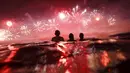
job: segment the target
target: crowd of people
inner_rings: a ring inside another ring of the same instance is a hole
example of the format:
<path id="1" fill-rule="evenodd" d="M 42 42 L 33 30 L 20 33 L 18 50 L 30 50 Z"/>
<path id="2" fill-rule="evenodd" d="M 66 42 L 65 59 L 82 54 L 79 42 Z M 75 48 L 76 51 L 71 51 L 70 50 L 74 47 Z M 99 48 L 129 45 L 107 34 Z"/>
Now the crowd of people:
<path id="1" fill-rule="evenodd" d="M 60 32 L 61 31 L 57 30 L 55 32 L 55 37 L 54 37 L 50 40 L 56 42 L 64 41 L 64 39 L 61 35 L 60 37 Z M 69 36 L 69 40 L 67 41 L 76 41 L 74 38 L 74 34 L 72 33 L 70 33 Z M 85 41 L 84 36 L 83 32 L 82 34 L 81 32 L 79 35 L 80 40 L 79 38 L 79 41 Z"/>

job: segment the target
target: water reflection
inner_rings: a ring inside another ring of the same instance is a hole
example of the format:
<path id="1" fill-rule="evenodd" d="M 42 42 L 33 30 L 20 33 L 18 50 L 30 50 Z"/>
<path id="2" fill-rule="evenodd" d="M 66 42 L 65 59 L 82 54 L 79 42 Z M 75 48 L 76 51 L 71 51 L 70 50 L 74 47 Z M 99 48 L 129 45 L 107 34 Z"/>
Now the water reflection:
<path id="1" fill-rule="evenodd" d="M 123 52 L 118 50 L 112 50 L 114 51 L 109 50 L 105 50 L 101 48 L 102 49 L 97 48 L 96 45 L 92 45 L 90 46 L 89 42 L 78 42 L 74 43 L 58 43 L 58 46 L 57 43 L 55 47 L 50 47 L 52 52 L 52 48 L 54 48 L 54 49 L 62 52 L 63 53 L 59 58 L 54 60 L 52 56 L 54 56 L 56 59 L 59 54 L 55 54 L 57 53 L 51 55 L 51 53 L 47 50 L 48 48 L 49 50 L 50 46 L 46 46 L 38 47 L 38 50 L 36 49 L 37 47 L 36 47 L 32 50 L 27 50 L 27 47 L 24 51 L 23 49 L 22 52 L 19 57 L 19 59 L 20 60 L 21 60 L 20 58 L 23 58 L 22 60 L 23 61 L 27 61 L 25 60 L 23 60 L 24 58 L 25 57 L 26 57 L 28 61 L 29 59 L 32 60 L 33 60 L 34 56 L 36 60 L 32 62 L 36 62 L 36 63 L 32 65 L 28 64 L 20 64 L 23 62 L 19 63 L 10 63 L 8 62 L 13 61 L 12 57 L 16 56 L 18 51 L 13 49 L 13 51 L 11 51 L 10 55 L 5 59 L 3 64 L 6 63 L 6 64 L 0 67 L 0 73 L 98 73 L 98 71 L 110 66 L 113 66 L 119 63 L 120 61 L 125 60 L 126 60 L 126 58 Z M 46 61 L 52 62 L 56 60 L 59 60 L 54 63 L 44 64 L 43 63 L 38 63 L 39 61 L 42 62 L 48 63 Z M 40 59 L 36 56 L 34 55 L 36 55 L 40 56 Z M 41 48 L 42 48 L 42 50 L 40 49 L 40 54 L 39 53 L 39 48 Z M 14 60 L 17 60 L 17 56 L 16 59 Z M 41 56 L 43 54 L 44 56 Z M 104 48 L 106 48 L 105 46 Z M 38 51 L 38 53 L 36 52 Z M 47 53 L 45 53 L 46 51 Z M 47 54 L 49 53 L 49 55 Z M 48 57 L 50 58 L 47 58 Z"/>
<path id="2" fill-rule="evenodd" d="M 0 72 L 3 73 L 11 73 L 11 68 L 7 66 L 3 66 L 5 67 L 1 68 Z"/>

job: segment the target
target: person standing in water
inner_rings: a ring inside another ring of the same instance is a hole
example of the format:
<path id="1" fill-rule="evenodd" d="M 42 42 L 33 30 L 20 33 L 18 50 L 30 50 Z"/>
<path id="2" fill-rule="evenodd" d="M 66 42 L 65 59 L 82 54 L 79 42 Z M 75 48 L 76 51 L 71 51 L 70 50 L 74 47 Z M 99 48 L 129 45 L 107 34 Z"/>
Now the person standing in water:
<path id="1" fill-rule="evenodd" d="M 60 36 L 60 32 L 61 31 L 57 30 L 55 32 L 55 37 L 53 37 L 51 41 L 57 42 L 64 41 L 64 38 Z"/>
<path id="2" fill-rule="evenodd" d="M 79 38 L 79 41 L 85 41 L 84 36 L 83 32 L 82 34 L 81 32 L 79 35 L 80 40 Z"/>
<path id="3" fill-rule="evenodd" d="M 69 36 L 69 40 L 67 41 L 75 41 L 74 38 L 74 37 L 73 33 L 70 33 Z"/>

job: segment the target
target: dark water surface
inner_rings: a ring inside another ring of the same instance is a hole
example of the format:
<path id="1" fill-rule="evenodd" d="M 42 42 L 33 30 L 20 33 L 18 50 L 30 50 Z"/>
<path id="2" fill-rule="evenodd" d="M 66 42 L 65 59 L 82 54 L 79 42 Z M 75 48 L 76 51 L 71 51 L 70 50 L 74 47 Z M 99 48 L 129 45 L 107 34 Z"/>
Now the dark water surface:
<path id="1" fill-rule="evenodd" d="M 110 67 L 114 67 L 123 61 L 129 59 L 129 48 L 130 43 L 128 42 L 98 42 L 87 41 L 83 42 L 62 42 L 57 44 L 55 43 L 37 43 L 19 44 L 14 44 L 6 46 L 1 46 L 0 53 L 0 73 L 102 73 L 104 70 L 104 73 L 110 72 L 108 73 L 118 73 L 114 70 L 113 69 L 112 71 L 106 68 Z M 105 72 L 105 68 L 107 71 Z"/>

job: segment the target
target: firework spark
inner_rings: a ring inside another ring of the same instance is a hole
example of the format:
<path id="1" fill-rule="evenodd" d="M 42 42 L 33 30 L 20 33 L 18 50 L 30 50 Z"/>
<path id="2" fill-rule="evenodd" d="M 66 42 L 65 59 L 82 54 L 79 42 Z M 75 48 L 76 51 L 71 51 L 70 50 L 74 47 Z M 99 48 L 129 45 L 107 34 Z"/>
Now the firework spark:
<path id="1" fill-rule="evenodd" d="M 29 35 L 31 32 L 32 31 L 28 29 L 28 27 L 23 25 L 23 26 L 20 27 L 21 33 L 22 34 Z"/>
<path id="2" fill-rule="evenodd" d="M 2 29 L 0 31 L 0 41 L 11 40 L 13 39 L 13 35 L 10 31 Z"/>

